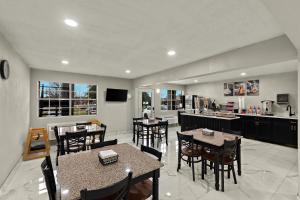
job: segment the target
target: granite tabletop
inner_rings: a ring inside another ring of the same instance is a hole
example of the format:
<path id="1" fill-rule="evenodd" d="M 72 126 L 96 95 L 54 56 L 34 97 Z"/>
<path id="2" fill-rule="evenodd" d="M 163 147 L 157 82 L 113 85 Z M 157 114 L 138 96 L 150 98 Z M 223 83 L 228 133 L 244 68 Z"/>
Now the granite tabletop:
<path id="1" fill-rule="evenodd" d="M 58 182 L 61 188 L 61 199 L 66 200 L 71 200 L 80 199 L 80 191 L 83 189 L 93 190 L 103 188 L 113 184 L 123 179 L 127 176 L 129 171 L 133 171 L 133 178 L 137 177 L 160 168 L 161 166 L 160 162 L 153 158 L 147 154 L 142 152 L 138 149 L 128 144 L 119 144 L 105 147 L 61 156 L 58 157 L 58 175 L 57 173 Z M 118 153 L 119 157 L 118 162 L 110 165 L 104 166 L 99 162 L 98 155 L 99 151 L 104 150 L 108 150 L 111 149 Z"/>
<path id="2" fill-rule="evenodd" d="M 214 131 L 214 135 L 213 136 L 209 136 L 203 135 L 202 129 L 194 129 L 196 130 L 192 130 L 183 132 L 181 133 L 187 135 L 192 135 L 194 136 L 194 140 L 198 140 L 205 143 L 220 147 L 224 145 L 224 140 L 234 140 L 236 136 L 239 139 L 242 137 L 237 135 L 216 131 Z"/>

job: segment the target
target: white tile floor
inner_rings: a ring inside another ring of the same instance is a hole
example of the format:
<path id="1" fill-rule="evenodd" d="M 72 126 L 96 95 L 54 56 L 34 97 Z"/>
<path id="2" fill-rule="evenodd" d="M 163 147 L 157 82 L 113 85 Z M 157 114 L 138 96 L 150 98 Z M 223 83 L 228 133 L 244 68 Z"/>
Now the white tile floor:
<path id="1" fill-rule="evenodd" d="M 214 176 L 212 172 L 208 171 L 208 175 L 202 181 L 200 171 L 200 163 L 196 168 L 196 182 L 192 182 L 192 173 L 190 168 L 183 164 L 181 171 L 177 174 L 176 137 L 176 130 L 179 128 L 170 128 L 170 134 L 169 145 L 161 144 L 160 149 L 163 153 L 163 157 L 162 162 L 166 165 L 161 169 L 160 188 L 160 199 L 166 199 L 179 200 L 183 199 L 192 200 L 196 199 L 211 200 L 217 199 L 228 200 L 234 199 L 239 200 L 287 200 L 296 199 L 298 184 L 297 150 L 292 148 L 244 139 L 242 141 L 242 176 L 237 177 L 238 185 L 234 184 L 232 179 L 225 179 L 225 193 L 214 190 Z M 0 200 L 23 200 L 48 199 L 40 167 L 41 159 L 31 161 L 21 162 L 18 164 L 0 190 Z M 126 142 L 131 144 L 132 134 L 121 134 L 123 135 L 111 136 L 107 135 L 107 139 L 117 138 L 120 143 Z M 55 157 L 55 148 L 51 150 L 53 161 Z"/>

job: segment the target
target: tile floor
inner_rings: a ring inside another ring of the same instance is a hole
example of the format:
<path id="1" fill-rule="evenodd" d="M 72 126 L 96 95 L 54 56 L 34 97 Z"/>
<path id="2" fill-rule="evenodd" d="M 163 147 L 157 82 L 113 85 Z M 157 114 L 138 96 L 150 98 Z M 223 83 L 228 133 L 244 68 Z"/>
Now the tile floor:
<path id="1" fill-rule="evenodd" d="M 227 200 L 287 200 L 297 199 L 298 178 L 297 153 L 296 149 L 245 139 L 242 140 L 242 176 L 237 177 L 238 185 L 234 184 L 232 179 L 225 179 L 225 193 L 214 190 L 214 176 L 212 172 L 208 170 L 208 175 L 206 175 L 205 180 L 201 180 L 200 167 L 200 163 L 196 168 L 196 181 L 192 182 L 192 173 L 190 168 L 183 164 L 182 168 L 178 174 L 176 170 L 177 165 L 176 146 L 176 130 L 179 128 L 173 127 L 170 131 L 169 145 L 162 144 L 159 149 L 163 152 L 163 157 L 162 162 L 166 165 L 161 169 L 160 188 L 160 199 L 165 200 L 180 200 L 184 199 L 191 200 L 197 199 L 210 200 L 218 199 Z M 0 190 L 0 200 L 44 200 L 48 199 L 47 193 L 40 168 L 41 159 L 31 161 L 20 162 L 12 172 Z M 118 138 L 120 143 L 124 142 L 131 143 L 131 133 L 112 136 L 107 135 L 107 139 Z M 51 151 L 53 161 L 55 157 L 55 146 Z"/>

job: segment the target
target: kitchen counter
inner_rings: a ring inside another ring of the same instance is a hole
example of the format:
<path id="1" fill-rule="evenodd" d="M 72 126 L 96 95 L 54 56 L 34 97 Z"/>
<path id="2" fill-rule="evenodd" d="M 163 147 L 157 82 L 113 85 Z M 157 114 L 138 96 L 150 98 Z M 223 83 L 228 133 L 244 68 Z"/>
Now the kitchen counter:
<path id="1" fill-rule="evenodd" d="M 194 116 L 207 118 L 218 119 L 227 120 L 231 120 L 240 119 L 240 117 L 224 117 L 214 116 L 199 114 L 182 113 L 181 114 L 181 115 L 185 115 Z"/>
<path id="2" fill-rule="evenodd" d="M 238 114 L 238 113 L 235 115 L 240 116 L 245 116 L 256 117 L 271 118 L 285 119 L 289 119 L 298 120 L 298 119 L 297 115 L 291 116 L 286 116 L 274 115 L 272 116 L 268 115 L 264 115 L 248 114 Z"/>

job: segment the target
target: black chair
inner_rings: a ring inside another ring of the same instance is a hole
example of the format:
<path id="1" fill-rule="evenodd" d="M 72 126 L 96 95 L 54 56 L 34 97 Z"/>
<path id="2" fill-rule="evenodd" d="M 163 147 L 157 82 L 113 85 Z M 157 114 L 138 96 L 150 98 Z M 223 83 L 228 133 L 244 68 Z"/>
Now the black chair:
<path id="1" fill-rule="evenodd" d="M 68 154 L 72 152 L 86 151 L 86 142 L 87 130 L 81 130 L 83 131 L 70 132 L 66 132 L 67 148 L 66 150 Z"/>
<path id="2" fill-rule="evenodd" d="M 128 198 L 128 200 L 144 200 L 150 197 L 152 193 L 152 190 L 153 182 L 149 179 L 142 181 L 132 186 L 131 187 L 129 191 Z M 157 150 L 153 148 L 142 145 L 141 146 L 141 151 L 144 152 L 148 153 L 156 157 L 158 161 L 161 161 L 162 153 Z"/>
<path id="3" fill-rule="evenodd" d="M 133 140 L 131 141 L 135 142 L 135 137 L 137 134 L 137 126 L 136 122 L 143 120 L 142 116 L 141 118 L 133 118 Z"/>
<path id="4" fill-rule="evenodd" d="M 193 181 L 195 181 L 195 177 L 194 164 L 203 161 L 198 158 L 202 156 L 202 148 L 200 145 L 196 145 L 194 142 L 193 135 L 186 135 L 182 134 L 177 131 L 178 145 L 178 164 L 177 171 L 179 171 L 181 167 L 181 160 L 185 161 L 192 167 Z"/>
<path id="5" fill-rule="evenodd" d="M 134 122 L 134 125 L 136 126 L 136 130 L 137 138 L 136 143 L 137 147 L 139 144 L 139 140 L 142 140 L 142 144 L 144 144 L 144 140 L 146 140 L 146 141 L 150 139 L 151 139 L 151 143 L 153 146 L 154 140 L 152 139 L 154 139 L 152 135 L 152 129 L 149 130 L 149 135 L 147 135 L 147 130 L 144 129 L 143 124 L 142 122 L 138 121 L 139 122 Z"/>
<path id="6" fill-rule="evenodd" d="M 115 145 L 119 142 L 118 141 L 116 138 L 115 140 L 111 140 L 97 143 L 91 144 L 91 149 L 101 148 L 106 146 Z"/>
<path id="7" fill-rule="evenodd" d="M 77 122 L 76 125 L 77 128 L 80 129 L 86 129 L 85 125 L 86 126 L 88 126 L 92 125 L 92 122 Z M 86 145 L 90 146 L 90 144 L 94 141 L 95 137 L 96 136 L 87 136 L 86 139 Z"/>
<path id="8" fill-rule="evenodd" d="M 102 134 L 99 135 L 99 140 L 100 142 L 104 142 L 106 132 L 107 128 L 107 125 L 103 124 L 101 124 L 100 127 L 102 127 L 104 129 Z"/>
<path id="9" fill-rule="evenodd" d="M 52 200 L 56 200 L 58 195 L 57 193 L 55 180 L 55 176 L 54 176 L 52 164 L 50 156 L 46 156 L 44 161 L 42 162 L 41 166 L 42 172 L 44 176 L 45 183 L 48 193 L 49 199 Z"/>
<path id="10" fill-rule="evenodd" d="M 166 140 L 166 145 L 168 145 L 168 121 L 159 121 L 158 126 L 153 128 L 152 131 L 152 137 L 155 137 L 151 140 L 155 140 L 153 139 L 156 138 L 158 139 L 157 144 L 157 149 L 159 145 L 159 142 L 162 142 L 162 139 L 165 138 Z"/>
<path id="11" fill-rule="evenodd" d="M 234 162 L 236 159 L 236 152 L 238 140 L 238 137 L 236 137 L 235 140 L 230 141 L 224 140 L 224 146 L 222 151 L 220 152 L 216 152 L 212 151 L 209 152 L 203 151 L 202 156 L 203 159 L 215 162 L 215 160 L 216 156 L 219 156 L 220 163 L 221 167 L 222 168 L 218 170 L 221 170 L 221 186 L 223 193 L 224 191 L 224 171 L 227 171 L 228 173 L 228 178 L 230 178 L 230 172 L 231 170 L 233 175 L 234 181 L 234 183 L 237 184 L 236 176 L 234 166 Z M 204 170 L 205 165 L 202 164 L 202 175 Z M 223 168 L 226 164 L 228 166 L 227 170 Z M 215 166 L 218 167 L 220 166 Z"/>
<path id="12" fill-rule="evenodd" d="M 123 199 L 127 200 L 128 193 L 130 186 L 132 178 L 132 172 L 129 172 L 127 177 L 119 182 L 115 184 L 102 189 L 96 190 L 91 190 L 89 191 L 86 189 L 80 191 L 81 200 L 123 200 Z"/>
<path id="13" fill-rule="evenodd" d="M 56 125 L 54 128 L 54 132 L 56 140 L 57 151 L 56 158 L 56 167 L 58 164 L 58 157 L 60 154 L 61 149 L 61 145 L 59 136 L 58 132 L 58 128 Z"/>
<path id="14" fill-rule="evenodd" d="M 157 120 L 162 121 L 163 119 L 164 118 L 156 117 L 154 118 Z"/>

